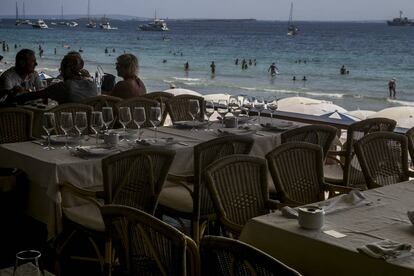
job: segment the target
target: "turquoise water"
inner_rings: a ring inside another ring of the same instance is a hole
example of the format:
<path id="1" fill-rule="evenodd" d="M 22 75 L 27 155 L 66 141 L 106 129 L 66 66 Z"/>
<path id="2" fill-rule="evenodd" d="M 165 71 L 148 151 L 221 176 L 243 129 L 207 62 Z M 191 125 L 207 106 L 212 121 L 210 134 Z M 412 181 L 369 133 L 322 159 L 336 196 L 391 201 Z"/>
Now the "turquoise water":
<path id="1" fill-rule="evenodd" d="M 149 91 L 163 90 L 169 88 L 170 84 L 204 93 L 215 93 L 243 94 L 266 97 L 271 96 L 284 97 L 297 95 L 329 100 L 350 110 L 359 108 L 376 110 L 395 105 L 414 105 L 414 83 L 413 79 L 414 67 L 414 27 L 389 27 L 384 23 L 323 23 L 299 22 L 301 33 L 295 37 L 286 36 L 286 23 L 263 21 L 174 21 L 168 22 L 171 31 L 167 33 L 147 32 L 137 31 L 137 26 L 143 22 L 129 21 L 112 21 L 112 25 L 118 27 L 118 30 L 105 31 L 98 29 L 87 29 L 84 21 L 76 28 L 49 25 L 55 29 L 36 30 L 28 26 L 14 26 L 12 20 L 3 20 L 0 24 L 0 40 L 8 41 L 10 52 L 2 53 L 7 61 L 12 62 L 15 54 L 14 44 L 37 50 L 40 43 L 45 51 L 43 58 L 38 58 L 38 70 L 56 76 L 60 60 L 66 52 L 82 48 L 87 70 L 92 72 L 96 71 L 96 66 L 100 63 L 106 72 L 115 73 L 114 65 L 116 56 L 126 51 L 136 54 L 140 60 L 140 74 Z M 387 81 L 393 77 L 397 77 L 397 100 L 388 100 Z M 257 65 L 243 71 L 240 66 L 234 66 L 235 58 L 257 59 Z M 276 62 L 281 74 L 273 78 L 266 72 L 271 62 Z M 351 74 L 343 76 L 339 74 L 339 69 L 344 63 Z M 210 75 L 210 63 L 214 60 L 216 64 L 216 74 L 214 78 Z M 187 60 L 191 66 L 188 73 L 184 72 L 183 66 Z M 111 50 L 115 47 L 116 53 L 104 54 L 106 47 Z M 63 48 L 64 44 L 70 45 L 71 49 Z M 292 82 L 293 75 L 297 77 L 298 81 Z M 309 81 L 300 81 L 304 75 Z M 308 62 L 295 63 L 300 59 Z M 53 55 L 56 47 L 58 55 Z M 163 58 L 168 61 L 162 64 Z M 163 40 L 164 34 L 168 39 Z M 3 69 L 8 65 L 1 65 Z"/>

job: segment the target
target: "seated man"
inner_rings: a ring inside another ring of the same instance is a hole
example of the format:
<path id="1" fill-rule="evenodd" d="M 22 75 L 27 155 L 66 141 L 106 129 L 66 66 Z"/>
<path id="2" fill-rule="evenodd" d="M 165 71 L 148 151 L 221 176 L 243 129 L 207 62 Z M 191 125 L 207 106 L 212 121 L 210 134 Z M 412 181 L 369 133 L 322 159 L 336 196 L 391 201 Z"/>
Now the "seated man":
<path id="1" fill-rule="evenodd" d="M 26 94 L 16 97 L 17 102 L 20 103 L 40 98 L 50 98 L 62 104 L 65 103 L 78 103 L 87 98 L 99 95 L 98 94 L 97 88 L 94 82 L 90 79 L 85 77 L 83 67 L 84 63 L 80 55 L 72 52 L 64 56 L 61 62 L 60 70 L 63 81 L 52 85 L 40 91 Z"/>
<path id="2" fill-rule="evenodd" d="M 31 91 L 36 90 L 42 89 L 42 83 L 37 72 L 34 70 L 37 65 L 35 54 L 32 50 L 28 49 L 21 49 L 17 54 L 15 58 L 15 65 L 4 72 L 0 77 L 0 101 L 4 100 L 7 96 L 11 94 L 13 95 Z"/>

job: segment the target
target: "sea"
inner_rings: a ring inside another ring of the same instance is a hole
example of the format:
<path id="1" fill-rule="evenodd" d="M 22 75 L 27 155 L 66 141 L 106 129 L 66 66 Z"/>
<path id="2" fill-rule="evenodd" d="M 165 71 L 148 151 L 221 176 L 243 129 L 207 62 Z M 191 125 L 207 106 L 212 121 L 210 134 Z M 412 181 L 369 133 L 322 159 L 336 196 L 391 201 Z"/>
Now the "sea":
<path id="1" fill-rule="evenodd" d="M 297 36 L 287 36 L 287 22 L 248 20 L 167 20 L 170 32 L 146 32 L 138 30 L 138 26 L 148 22 L 111 20 L 111 26 L 119 28 L 115 30 L 91 29 L 86 27 L 86 20 L 77 20 L 79 26 L 72 28 L 67 26 L 51 25 L 52 20 L 45 20 L 50 29 L 34 29 L 28 25 L 14 26 L 14 20 L 4 19 L 0 21 L 0 41 L 7 41 L 10 51 L 0 52 L 7 64 L 1 63 L 0 69 L 4 70 L 13 64 L 15 55 L 21 48 L 30 48 L 38 53 L 39 45 L 44 49 L 43 57 L 37 57 L 38 65 L 37 70 L 56 77 L 59 73 L 58 68 L 63 55 L 69 51 L 82 51 L 85 67 L 93 74 L 100 65 L 106 73 L 116 74 L 115 67 L 116 57 L 124 52 L 135 54 L 139 59 L 139 74 L 149 91 L 159 91 L 167 89 L 173 84 L 178 87 L 194 90 L 203 94 L 223 93 L 268 98 L 282 98 L 292 96 L 301 96 L 331 101 L 349 110 L 379 110 L 390 106 L 414 105 L 414 27 L 389 27 L 385 22 L 296 22 L 301 30 Z M 396 77 L 397 87 L 396 99 L 388 99 L 388 80 Z M 269 75 L 268 68 L 273 61 L 277 65 L 279 74 L 273 77 Z M 252 64 L 244 71 L 241 67 L 241 59 L 252 60 Z M 213 76 L 210 71 L 210 65 L 213 60 L 216 65 L 216 72 Z M 346 65 L 349 74 L 340 75 L 341 65 Z M 189 70 L 185 72 L 184 67 L 185 62 L 189 62 Z M 239 65 L 234 64 L 238 57 Z M 301 81 L 305 75 L 307 80 Z M 296 81 L 292 80 L 295 75 Z"/>

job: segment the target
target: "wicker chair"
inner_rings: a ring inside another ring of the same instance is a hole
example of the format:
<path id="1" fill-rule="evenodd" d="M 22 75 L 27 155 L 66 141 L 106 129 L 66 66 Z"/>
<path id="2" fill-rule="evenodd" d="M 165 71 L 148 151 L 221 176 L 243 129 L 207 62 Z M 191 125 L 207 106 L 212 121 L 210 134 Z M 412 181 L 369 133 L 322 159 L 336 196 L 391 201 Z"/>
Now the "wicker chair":
<path id="1" fill-rule="evenodd" d="M 111 107 L 115 109 L 117 103 L 121 101 L 122 101 L 122 99 L 117 97 L 106 95 L 101 95 L 99 96 L 91 97 L 84 100 L 83 101 L 82 103 L 93 107 L 94 111 L 102 111 L 103 106 L 104 107 Z"/>
<path id="2" fill-rule="evenodd" d="M 244 155 L 233 155 L 222 158 L 213 163 L 205 169 L 205 175 L 207 180 L 208 188 L 210 194 L 216 211 L 221 223 L 224 227 L 225 234 L 232 237 L 238 237 L 243 227 L 251 218 L 269 213 L 270 211 L 278 208 L 277 202 L 269 199 L 269 194 L 267 182 L 267 171 L 266 160 L 260 158 Z"/>
<path id="3" fill-rule="evenodd" d="M 411 167 L 414 161 L 414 127 L 411 127 L 406 133 L 406 134 L 408 141 L 408 148 L 411 160 Z"/>
<path id="4" fill-rule="evenodd" d="M 325 178 L 327 182 L 353 187 L 361 189 L 366 189 L 365 179 L 362 172 L 357 158 L 354 151 L 354 144 L 364 136 L 377 131 L 393 131 L 396 125 L 396 121 L 385 118 L 373 118 L 357 122 L 350 125 L 347 131 L 347 139 L 343 151 L 332 151 L 327 154 L 332 157 L 337 159 L 339 165 L 334 165 L 330 168 L 325 166 Z M 331 173 L 331 171 L 335 171 L 335 173 Z"/>
<path id="5" fill-rule="evenodd" d="M 176 184 L 164 188 L 160 194 L 159 203 L 159 212 L 162 214 L 167 214 L 174 217 L 190 219 L 192 222 L 192 237 L 198 243 L 200 237 L 203 233 L 208 222 L 216 219 L 214 208 L 209 195 L 203 176 L 205 168 L 214 161 L 226 156 L 234 154 L 249 154 L 255 140 L 249 137 L 233 135 L 235 136 L 226 136 L 218 138 L 199 144 L 194 147 L 194 176 L 183 176 L 169 175 L 168 180 Z"/>
<path id="6" fill-rule="evenodd" d="M 83 104 L 75 103 L 68 103 L 66 104 L 62 104 L 57 106 L 49 111 L 55 113 L 56 125 L 56 133 L 59 134 L 63 134 L 63 132 L 59 126 L 60 124 L 60 116 L 61 112 L 71 112 L 73 117 L 73 121 L 75 118 L 75 113 L 78 112 L 86 112 L 88 120 L 88 122 L 90 122 L 91 116 L 93 109 L 91 106 Z"/>
<path id="7" fill-rule="evenodd" d="M 344 187 L 324 183 L 323 164 L 323 154 L 320 146 L 304 142 L 289 142 L 281 145 L 267 154 L 266 157 L 271 175 L 277 191 L 280 195 L 281 202 L 287 205 L 296 206 L 317 202 L 325 199 L 324 191 L 329 191 L 332 196 L 338 192 L 347 194 L 351 189 Z"/>
<path id="8" fill-rule="evenodd" d="M 283 132 L 281 135 L 281 140 L 282 144 L 288 142 L 306 142 L 318 145 L 322 147 L 323 151 L 324 160 L 336 136 L 338 130 L 334 127 L 326 125 L 308 125 Z"/>
<path id="9" fill-rule="evenodd" d="M 300 276 L 300 274 L 291 268 L 285 265 L 266 253 L 256 248 L 238 240 L 215 236 L 205 236 L 200 243 L 201 271 L 201 276 L 208 276 L 212 275 L 219 276 L 243 276 L 247 275 L 268 276 Z"/>
<path id="10" fill-rule="evenodd" d="M 188 121 L 192 120 L 189 110 L 189 100 L 198 100 L 200 108 L 200 113 L 197 119 L 201 121 L 204 120 L 204 116 L 205 106 L 204 98 L 199 96 L 191 95 L 183 94 L 185 95 L 179 95 L 172 98 L 166 102 L 167 110 L 170 115 L 172 122 L 181 121 Z"/>
<path id="11" fill-rule="evenodd" d="M 142 96 L 149 99 L 155 100 L 159 102 L 161 107 L 163 111 L 162 120 L 160 124 L 161 126 L 163 125 L 168 114 L 168 112 L 166 108 L 166 102 L 174 96 L 173 94 L 166 92 L 159 91 L 155 92 L 151 92 L 144 95 Z"/>
<path id="12" fill-rule="evenodd" d="M 125 100 L 122 101 L 116 104 L 117 110 L 119 114 L 119 108 L 122 107 L 130 107 L 131 109 L 131 115 L 133 116 L 133 111 L 134 107 L 144 107 L 146 116 L 146 122 L 141 126 L 144 127 L 152 127 L 152 125 L 150 122 L 150 111 L 151 107 L 161 106 L 160 105 L 157 100 L 148 99 L 144 97 L 140 96 L 141 97 L 136 97 Z M 133 117 L 131 122 L 126 126 L 129 128 L 137 128 L 137 127 L 133 121 Z"/>
<path id="13" fill-rule="evenodd" d="M 390 132 L 378 132 L 367 135 L 355 144 L 356 154 L 358 158 L 369 189 L 397 183 L 409 180 L 410 175 L 408 168 L 408 145 L 407 137 L 403 135 Z"/>
<path id="14" fill-rule="evenodd" d="M 32 134 L 33 120 L 33 113 L 27 110 L 19 108 L 0 108 L 0 144 L 7 143 L 12 143 L 33 140 Z"/>
<path id="15" fill-rule="evenodd" d="M 100 208 L 105 224 L 108 243 L 112 243 L 119 254 L 120 267 L 122 275 L 167 275 L 176 276 L 199 275 L 199 256 L 197 247 L 194 241 L 173 227 L 154 217 L 140 210 L 129 207 L 117 205 L 107 205 Z M 111 275 L 111 269 L 108 269 L 107 275 Z"/>
<path id="16" fill-rule="evenodd" d="M 97 199 L 102 198 L 104 204 L 119 204 L 133 207 L 144 211 L 153 214 L 155 210 L 160 192 L 165 181 L 170 166 L 175 155 L 175 151 L 154 147 L 147 149 L 135 149 L 127 151 L 111 156 L 107 157 L 102 160 L 102 167 L 104 187 L 103 192 L 101 186 L 99 190 L 83 189 L 68 183 L 64 183 L 59 187 L 62 195 L 62 208 L 64 216 L 70 223 L 74 227 L 72 232 L 66 239 L 64 233 L 56 242 L 56 248 L 57 256 L 60 256 L 66 244 L 77 231 L 85 233 L 94 247 L 103 268 L 103 259 L 93 237 L 101 237 L 105 229 L 102 218 L 99 214 L 99 208 L 103 203 Z M 110 259 L 110 254 L 107 258 L 108 263 Z M 107 250 L 106 255 L 109 254 Z"/>

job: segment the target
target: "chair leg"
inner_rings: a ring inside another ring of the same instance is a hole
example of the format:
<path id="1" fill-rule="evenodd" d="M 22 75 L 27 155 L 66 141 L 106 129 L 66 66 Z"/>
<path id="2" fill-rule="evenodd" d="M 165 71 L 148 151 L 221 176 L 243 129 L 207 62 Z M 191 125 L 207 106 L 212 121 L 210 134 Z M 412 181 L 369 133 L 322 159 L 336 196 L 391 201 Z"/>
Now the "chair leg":
<path id="1" fill-rule="evenodd" d="M 195 241 L 197 245 L 199 245 L 200 237 L 200 228 L 199 221 L 197 220 L 192 220 L 192 233 L 193 231 L 192 236 L 193 240 Z"/>
<path id="2" fill-rule="evenodd" d="M 63 242 L 60 246 L 59 243 L 59 241 L 63 235 L 64 234 L 63 232 L 59 235 L 58 236 L 55 241 L 55 255 L 56 253 L 55 260 L 55 265 L 54 263 L 55 269 L 55 275 L 57 276 L 61 276 L 60 261 L 63 250 L 66 246 L 68 242 L 72 239 L 72 237 L 76 234 L 77 230 L 75 228 Z"/>
<path id="3" fill-rule="evenodd" d="M 112 251 L 112 243 L 111 239 L 106 239 L 105 244 L 105 260 L 104 275 L 109 276 L 111 276 L 112 272 L 112 262 L 113 264 L 112 256 L 113 258 Z"/>
<path id="4" fill-rule="evenodd" d="M 105 257 L 103 256 L 102 255 L 100 250 L 95 241 L 90 237 L 88 237 L 88 239 L 94 248 L 96 254 L 98 258 L 99 264 L 100 262 L 101 272 L 103 273 L 105 269 Z M 105 251 L 106 249 L 106 243 L 105 245 Z"/>

